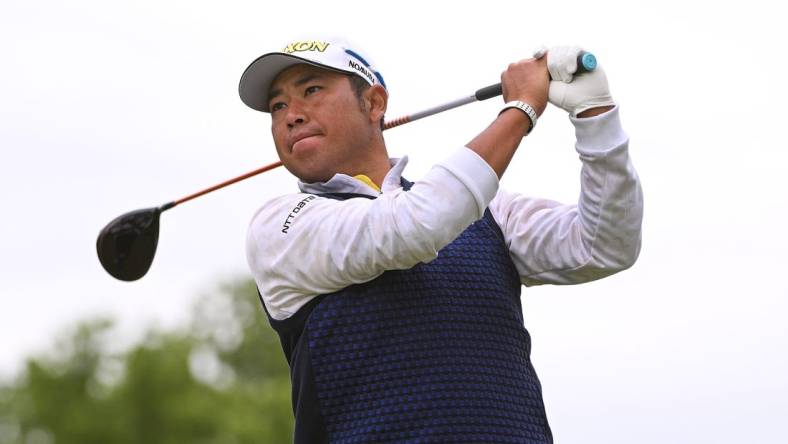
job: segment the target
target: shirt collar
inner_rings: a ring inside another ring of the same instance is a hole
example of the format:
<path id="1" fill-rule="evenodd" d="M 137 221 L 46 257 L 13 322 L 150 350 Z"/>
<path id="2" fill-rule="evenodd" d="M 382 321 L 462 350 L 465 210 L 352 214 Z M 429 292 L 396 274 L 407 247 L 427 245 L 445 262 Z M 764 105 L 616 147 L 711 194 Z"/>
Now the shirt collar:
<path id="1" fill-rule="evenodd" d="M 380 193 L 368 185 L 348 175 L 337 173 L 327 182 L 306 183 L 299 180 L 298 185 L 301 192 L 311 194 L 334 193 L 346 193 L 361 194 L 375 197 L 382 193 L 391 192 L 402 187 L 401 182 L 402 173 L 408 162 L 408 157 L 404 156 L 399 159 L 393 158 L 389 160 L 391 168 L 384 178 L 382 184 Z"/>

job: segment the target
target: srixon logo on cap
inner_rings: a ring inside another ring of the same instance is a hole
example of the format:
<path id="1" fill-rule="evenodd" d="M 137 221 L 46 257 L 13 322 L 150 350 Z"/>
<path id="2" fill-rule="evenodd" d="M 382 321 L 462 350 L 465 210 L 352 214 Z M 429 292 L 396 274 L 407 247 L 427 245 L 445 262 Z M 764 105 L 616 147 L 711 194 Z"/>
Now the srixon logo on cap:
<path id="1" fill-rule="evenodd" d="M 297 41 L 299 42 L 294 42 L 285 47 L 282 52 L 290 54 L 294 52 L 311 51 L 315 51 L 324 52 L 330 44 L 328 42 L 314 41 Z"/>

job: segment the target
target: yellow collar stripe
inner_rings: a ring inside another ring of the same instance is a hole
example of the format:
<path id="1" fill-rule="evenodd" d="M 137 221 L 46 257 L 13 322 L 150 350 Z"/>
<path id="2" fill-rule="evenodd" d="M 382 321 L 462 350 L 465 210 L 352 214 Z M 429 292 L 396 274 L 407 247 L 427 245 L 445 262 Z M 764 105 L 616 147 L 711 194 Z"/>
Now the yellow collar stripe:
<path id="1" fill-rule="evenodd" d="M 354 176 L 354 178 L 366 184 L 374 189 L 379 192 L 381 192 L 380 187 L 371 180 L 368 176 L 361 174 L 362 175 L 358 175 Z"/>

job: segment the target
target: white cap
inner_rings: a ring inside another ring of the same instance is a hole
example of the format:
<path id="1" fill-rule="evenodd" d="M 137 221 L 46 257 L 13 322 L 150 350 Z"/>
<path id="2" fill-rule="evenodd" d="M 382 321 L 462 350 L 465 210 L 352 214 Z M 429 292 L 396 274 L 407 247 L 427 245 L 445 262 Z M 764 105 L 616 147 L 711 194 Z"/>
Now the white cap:
<path id="1" fill-rule="evenodd" d="M 385 83 L 380 73 L 357 52 L 349 48 L 344 43 L 318 40 L 303 40 L 288 44 L 282 51 L 264 54 L 252 62 L 242 74 L 239 85 L 239 94 L 243 102 L 248 106 L 258 111 L 269 112 L 268 105 L 268 95 L 271 84 L 277 75 L 291 66 L 304 63 L 335 71 L 357 75 L 365 80 L 371 85 L 380 84 L 385 87 Z"/>

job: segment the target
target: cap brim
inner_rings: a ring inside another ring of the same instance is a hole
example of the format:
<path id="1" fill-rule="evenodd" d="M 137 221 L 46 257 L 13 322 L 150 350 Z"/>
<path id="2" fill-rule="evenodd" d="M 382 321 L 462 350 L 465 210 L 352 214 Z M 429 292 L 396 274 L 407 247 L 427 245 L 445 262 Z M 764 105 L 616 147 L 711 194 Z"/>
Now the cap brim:
<path id="1" fill-rule="evenodd" d="M 252 62 L 242 74 L 239 84 L 239 94 L 242 101 L 252 109 L 268 113 L 269 92 L 271 84 L 278 74 L 291 66 L 299 64 L 307 64 L 333 71 L 352 73 L 352 71 L 344 71 L 306 59 L 288 54 L 277 52 L 262 55 Z"/>

